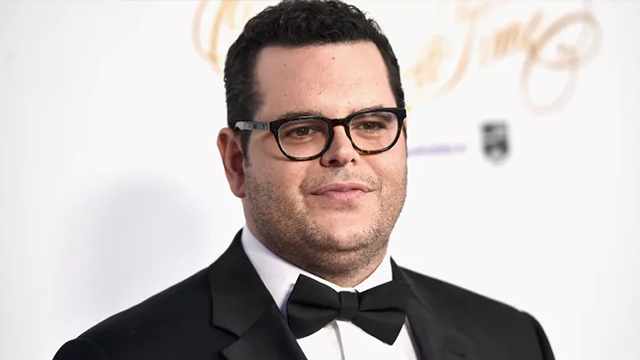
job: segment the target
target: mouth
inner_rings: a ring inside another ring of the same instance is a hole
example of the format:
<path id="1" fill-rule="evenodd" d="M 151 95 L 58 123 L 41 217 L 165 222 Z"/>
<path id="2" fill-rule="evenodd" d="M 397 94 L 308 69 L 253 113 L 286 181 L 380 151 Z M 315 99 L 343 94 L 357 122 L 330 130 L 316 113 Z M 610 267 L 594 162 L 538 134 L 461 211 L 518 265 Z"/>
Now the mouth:
<path id="1" fill-rule="evenodd" d="M 332 183 L 321 187 L 312 192 L 312 195 L 318 196 L 330 200 L 341 202 L 347 202 L 357 199 L 374 190 L 369 186 L 363 183 L 351 182 L 346 182 L 342 183 Z"/>

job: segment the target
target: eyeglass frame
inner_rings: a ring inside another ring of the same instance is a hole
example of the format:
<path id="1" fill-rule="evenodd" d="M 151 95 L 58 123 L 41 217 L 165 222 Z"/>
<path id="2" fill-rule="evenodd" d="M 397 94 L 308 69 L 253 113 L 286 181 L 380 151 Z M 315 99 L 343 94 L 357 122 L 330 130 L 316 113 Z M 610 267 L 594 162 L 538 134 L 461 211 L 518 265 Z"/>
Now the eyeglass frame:
<path id="1" fill-rule="evenodd" d="M 383 107 L 363 110 L 353 113 L 344 118 L 334 119 L 316 115 L 309 115 L 293 116 L 267 122 L 253 121 L 237 121 L 234 126 L 235 130 L 246 131 L 270 131 L 274 137 L 281 152 L 289 159 L 295 161 L 309 161 L 320 157 L 330 149 L 334 136 L 334 127 L 340 125 L 344 127 L 346 134 L 354 149 L 365 155 L 369 155 L 378 154 L 387 151 L 395 146 L 399 139 L 404 126 L 404 121 L 406 118 L 406 108 L 393 107 L 387 108 Z M 296 157 L 289 154 L 285 151 L 280 140 L 279 133 L 280 128 L 286 123 L 300 120 L 319 120 L 326 123 L 328 129 L 327 140 L 322 151 L 313 156 L 305 157 Z M 353 119 L 364 114 L 377 112 L 389 112 L 394 114 L 398 123 L 398 129 L 395 137 L 391 144 L 382 149 L 376 150 L 364 150 L 358 147 L 354 142 L 351 136 L 349 125 Z"/>

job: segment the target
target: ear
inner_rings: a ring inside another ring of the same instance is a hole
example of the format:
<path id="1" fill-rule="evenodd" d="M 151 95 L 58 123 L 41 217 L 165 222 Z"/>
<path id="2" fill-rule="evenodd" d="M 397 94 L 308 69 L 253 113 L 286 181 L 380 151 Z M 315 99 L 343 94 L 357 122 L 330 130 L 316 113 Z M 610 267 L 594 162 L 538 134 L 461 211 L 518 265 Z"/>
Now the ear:
<path id="1" fill-rule="evenodd" d="M 231 128 L 223 128 L 219 133 L 217 141 L 217 145 L 219 150 L 225 171 L 226 176 L 231 190 L 236 197 L 245 198 L 245 184 L 244 157 L 239 136 Z"/>

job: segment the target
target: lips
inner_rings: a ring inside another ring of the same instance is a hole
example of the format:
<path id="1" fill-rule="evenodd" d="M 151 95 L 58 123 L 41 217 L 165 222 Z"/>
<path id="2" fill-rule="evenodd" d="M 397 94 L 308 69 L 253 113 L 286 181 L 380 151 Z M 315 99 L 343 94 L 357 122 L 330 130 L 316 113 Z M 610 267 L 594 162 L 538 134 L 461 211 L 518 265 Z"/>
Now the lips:
<path id="1" fill-rule="evenodd" d="M 322 186 L 311 193 L 314 195 L 324 195 L 332 193 L 345 193 L 360 192 L 365 193 L 374 190 L 369 186 L 363 183 L 353 182 L 341 182 L 339 183 L 333 183 Z"/>

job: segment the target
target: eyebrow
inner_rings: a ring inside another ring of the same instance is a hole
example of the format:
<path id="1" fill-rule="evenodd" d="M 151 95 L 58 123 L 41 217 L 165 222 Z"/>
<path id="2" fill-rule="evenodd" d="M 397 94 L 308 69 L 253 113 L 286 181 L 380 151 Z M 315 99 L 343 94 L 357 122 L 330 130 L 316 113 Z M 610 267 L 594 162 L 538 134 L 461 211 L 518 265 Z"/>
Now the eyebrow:
<path id="1" fill-rule="evenodd" d="M 306 116 L 314 116 L 318 117 L 329 118 L 325 114 L 316 110 L 307 109 L 303 110 L 288 111 L 283 113 L 276 117 L 274 121 Z M 353 114 L 359 112 L 373 110 L 387 107 L 380 104 L 377 104 L 372 106 L 361 108 L 356 109 L 358 110 L 353 110 L 348 114 Z"/>

